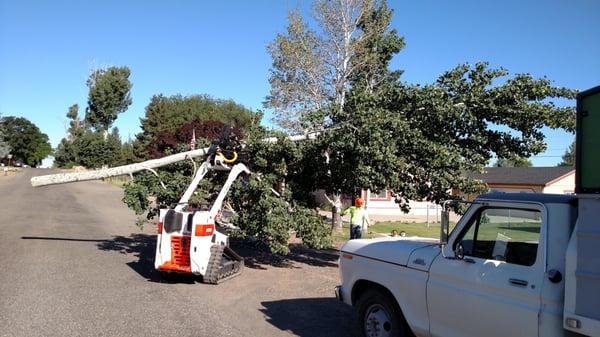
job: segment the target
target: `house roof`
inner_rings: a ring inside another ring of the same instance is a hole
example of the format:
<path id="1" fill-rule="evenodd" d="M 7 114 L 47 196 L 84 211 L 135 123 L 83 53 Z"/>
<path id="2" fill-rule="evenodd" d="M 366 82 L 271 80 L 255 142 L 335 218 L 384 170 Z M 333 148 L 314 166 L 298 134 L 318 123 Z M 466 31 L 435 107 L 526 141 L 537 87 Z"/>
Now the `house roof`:
<path id="1" fill-rule="evenodd" d="M 531 185 L 538 185 L 545 186 L 552 181 L 565 175 L 575 170 L 573 167 L 565 166 L 558 166 L 554 167 L 487 167 L 484 169 L 484 173 L 470 172 L 465 173 L 466 176 L 483 181 L 488 184 L 508 184 Z"/>

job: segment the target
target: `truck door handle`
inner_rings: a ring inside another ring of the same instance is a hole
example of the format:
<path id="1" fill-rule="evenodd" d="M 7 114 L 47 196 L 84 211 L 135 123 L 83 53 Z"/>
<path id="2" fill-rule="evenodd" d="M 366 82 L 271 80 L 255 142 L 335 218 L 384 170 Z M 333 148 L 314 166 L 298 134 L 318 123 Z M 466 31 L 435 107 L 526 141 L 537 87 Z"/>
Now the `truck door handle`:
<path id="1" fill-rule="evenodd" d="M 513 285 L 517 286 L 526 287 L 528 285 L 528 281 L 519 279 L 510 278 L 509 281 L 510 284 Z"/>

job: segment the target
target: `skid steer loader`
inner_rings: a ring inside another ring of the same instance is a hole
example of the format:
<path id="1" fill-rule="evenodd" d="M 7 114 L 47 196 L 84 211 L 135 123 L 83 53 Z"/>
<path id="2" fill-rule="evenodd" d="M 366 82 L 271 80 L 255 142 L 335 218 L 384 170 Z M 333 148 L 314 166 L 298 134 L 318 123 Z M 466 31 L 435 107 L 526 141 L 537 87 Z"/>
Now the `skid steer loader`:
<path id="1" fill-rule="evenodd" d="M 191 183 L 175 207 L 160 210 L 159 219 L 155 260 L 155 268 L 167 279 L 171 273 L 189 273 L 202 276 L 203 283 L 217 284 L 222 281 L 236 276 L 240 274 L 244 265 L 244 260 L 229 247 L 227 228 L 220 225 L 219 220 L 223 203 L 228 192 L 234 182 L 240 174 L 251 174 L 245 165 L 240 163 L 230 166 L 235 159 L 226 159 L 218 149 L 214 151 L 209 150 L 208 158 L 198 169 Z M 227 179 L 215 200 L 208 210 L 196 210 L 188 204 L 190 198 L 203 178 L 210 170 L 229 172 Z"/>

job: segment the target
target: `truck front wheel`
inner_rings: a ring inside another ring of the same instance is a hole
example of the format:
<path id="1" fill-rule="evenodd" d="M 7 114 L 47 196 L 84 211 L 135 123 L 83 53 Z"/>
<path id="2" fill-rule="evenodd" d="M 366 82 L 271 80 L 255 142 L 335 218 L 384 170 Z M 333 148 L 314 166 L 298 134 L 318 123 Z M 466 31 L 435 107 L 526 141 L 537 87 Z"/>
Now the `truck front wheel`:
<path id="1" fill-rule="evenodd" d="M 377 289 L 369 289 L 362 294 L 356 303 L 356 305 L 364 337 L 403 337 L 412 335 L 406 323 L 400 310 L 393 299 L 389 298 L 390 295 L 383 292 Z"/>

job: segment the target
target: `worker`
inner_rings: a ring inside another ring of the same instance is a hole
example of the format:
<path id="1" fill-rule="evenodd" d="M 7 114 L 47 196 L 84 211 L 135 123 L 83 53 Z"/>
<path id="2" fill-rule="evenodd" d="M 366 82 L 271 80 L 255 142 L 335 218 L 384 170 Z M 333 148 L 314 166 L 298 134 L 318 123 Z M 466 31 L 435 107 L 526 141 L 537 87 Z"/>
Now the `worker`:
<path id="1" fill-rule="evenodd" d="M 362 236 L 362 232 L 366 232 L 368 228 L 369 224 L 369 219 L 366 210 L 362 207 L 364 204 L 364 199 L 360 198 L 356 198 L 354 203 L 355 205 L 348 208 L 340 215 L 344 216 L 350 214 L 350 239 L 360 239 Z"/>

